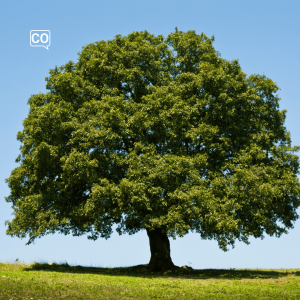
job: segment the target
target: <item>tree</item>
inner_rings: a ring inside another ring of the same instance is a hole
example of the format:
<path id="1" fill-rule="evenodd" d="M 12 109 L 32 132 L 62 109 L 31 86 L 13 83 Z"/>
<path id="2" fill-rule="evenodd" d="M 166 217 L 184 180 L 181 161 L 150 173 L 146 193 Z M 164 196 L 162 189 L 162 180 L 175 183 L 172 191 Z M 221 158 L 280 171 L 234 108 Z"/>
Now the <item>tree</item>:
<path id="1" fill-rule="evenodd" d="M 169 238 L 182 237 L 190 231 L 196 231 L 204 239 L 216 239 L 220 248 L 226 252 L 230 244 L 233 248 L 236 239 L 249 244 L 248 237 L 263 238 L 264 234 L 282 236 L 298 217 L 296 210 L 300 205 L 299 162 L 299 157 L 288 152 L 300 150 L 300 146 L 291 147 L 290 133 L 283 127 L 287 110 L 279 111 L 277 85 L 265 76 L 244 74 L 237 60 L 224 60 L 212 45 L 214 39 L 192 31 L 182 32 L 177 29 L 166 38 L 145 32 L 134 32 L 126 36 L 116 35 L 113 40 L 96 42 L 83 48 L 76 64 L 71 61 L 59 68 L 55 67 L 46 79 L 48 92 L 31 96 L 28 102 L 30 109 L 28 116 L 24 121 L 24 130 L 18 133 L 17 138 L 22 144 L 21 153 L 15 161 L 20 163 L 6 180 L 12 192 L 5 200 L 11 202 L 15 217 L 11 222 L 6 221 L 8 235 L 24 238 L 29 234 L 28 244 L 46 234 L 58 232 L 78 236 L 89 233 L 88 238 L 94 240 L 100 237 L 110 238 L 113 224 L 118 224 L 117 232 L 133 234 L 146 228 L 150 243 L 151 257 L 148 268 L 154 271 L 176 268 L 171 260 Z"/>

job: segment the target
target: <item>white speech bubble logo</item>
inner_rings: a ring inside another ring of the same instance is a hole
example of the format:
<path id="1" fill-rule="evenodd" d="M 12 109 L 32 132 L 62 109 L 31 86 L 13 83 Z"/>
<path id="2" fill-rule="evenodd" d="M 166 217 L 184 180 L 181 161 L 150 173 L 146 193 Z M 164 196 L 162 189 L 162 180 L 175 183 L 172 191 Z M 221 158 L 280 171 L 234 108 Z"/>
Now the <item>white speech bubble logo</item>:
<path id="1" fill-rule="evenodd" d="M 48 48 L 50 45 L 51 39 L 51 35 L 50 30 L 31 30 L 30 33 L 30 45 L 33 47 L 43 47 L 49 50 Z"/>

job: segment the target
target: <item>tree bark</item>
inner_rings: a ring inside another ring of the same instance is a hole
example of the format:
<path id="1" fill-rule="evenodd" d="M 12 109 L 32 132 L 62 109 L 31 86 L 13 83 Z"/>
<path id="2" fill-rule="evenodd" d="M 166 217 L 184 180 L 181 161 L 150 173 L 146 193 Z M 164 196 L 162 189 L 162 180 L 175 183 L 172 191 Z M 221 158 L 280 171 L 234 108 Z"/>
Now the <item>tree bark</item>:
<path id="1" fill-rule="evenodd" d="M 170 270 L 176 268 L 171 259 L 170 252 L 170 243 L 167 234 L 165 230 L 161 228 L 157 228 L 153 230 L 145 229 L 147 230 L 147 234 L 149 238 L 151 255 L 150 261 L 148 267 L 150 271 L 156 271 L 154 272 Z"/>

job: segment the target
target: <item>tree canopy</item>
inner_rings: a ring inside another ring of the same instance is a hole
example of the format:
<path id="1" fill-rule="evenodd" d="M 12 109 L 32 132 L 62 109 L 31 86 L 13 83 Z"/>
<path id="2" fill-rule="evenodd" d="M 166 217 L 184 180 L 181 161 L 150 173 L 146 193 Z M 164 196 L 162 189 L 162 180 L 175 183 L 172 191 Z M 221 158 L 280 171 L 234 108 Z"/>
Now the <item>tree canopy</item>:
<path id="1" fill-rule="evenodd" d="M 153 270 L 164 270 L 173 266 L 168 237 L 184 236 L 190 231 L 199 233 L 202 239 L 216 239 L 220 248 L 225 251 L 238 240 L 249 244 L 248 237 L 263 238 L 264 234 L 280 236 L 293 226 L 298 217 L 296 210 L 300 205 L 299 156 L 289 153 L 300 150 L 300 146 L 291 147 L 290 133 L 283 127 L 287 110 L 279 111 L 278 85 L 264 75 L 248 75 L 242 71 L 238 60 L 224 60 L 213 46 L 214 37 L 209 38 L 203 33 L 199 35 L 192 31 L 182 32 L 177 29 L 166 38 L 161 35 L 155 36 L 145 31 L 132 33 L 127 36 L 116 35 L 114 39 L 90 44 L 82 48 L 77 63 L 71 62 L 51 70 L 46 82 L 47 93 L 32 95 L 28 101 L 30 108 L 28 116 L 23 122 L 24 130 L 16 135 L 21 144 L 21 153 L 16 160 L 20 165 L 14 169 L 6 180 L 12 193 L 5 199 L 12 204 L 15 219 L 6 222 L 8 235 L 24 238 L 29 234 L 28 245 L 45 234 L 58 232 L 78 236 L 89 233 L 88 238 L 94 240 L 100 237 L 110 238 L 113 224 L 118 224 L 117 233 L 133 234 L 145 228 L 150 239 L 151 259 L 148 267 Z"/>

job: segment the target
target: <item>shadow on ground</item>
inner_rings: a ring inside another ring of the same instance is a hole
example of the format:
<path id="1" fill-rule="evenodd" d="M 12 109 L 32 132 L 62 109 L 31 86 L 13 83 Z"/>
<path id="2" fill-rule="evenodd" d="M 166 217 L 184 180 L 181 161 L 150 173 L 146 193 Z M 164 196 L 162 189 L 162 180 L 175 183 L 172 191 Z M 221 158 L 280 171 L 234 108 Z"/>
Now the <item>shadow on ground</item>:
<path id="1" fill-rule="evenodd" d="M 57 264 L 35 263 L 24 268 L 24 271 L 49 271 L 67 273 L 77 273 L 106 275 L 117 276 L 127 276 L 147 278 L 163 278 L 192 279 L 230 279 L 234 280 L 251 279 L 276 279 L 289 276 L 291 275 L 300 276 L 300 270 L 293 271 L 267 270 L 254 270 L 248 269 L 244 270 L 236 269 L 204 269 L 196 270 L 186 266 L 180 267 L 176 267 L 172 270 L 161 272 L 152 272 L 148 270 L 148 265 L 139 265 L 130 267 L 108 268 L 90 267 L 74 266 L 70 266 L 67 264 Z"/>

